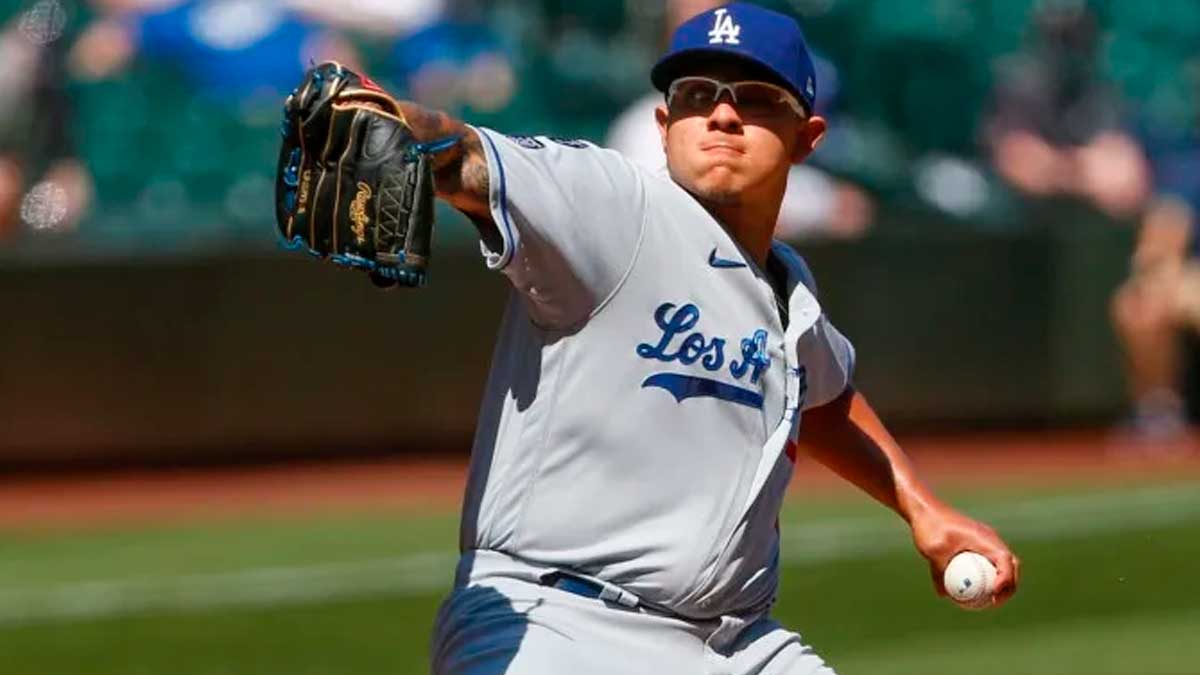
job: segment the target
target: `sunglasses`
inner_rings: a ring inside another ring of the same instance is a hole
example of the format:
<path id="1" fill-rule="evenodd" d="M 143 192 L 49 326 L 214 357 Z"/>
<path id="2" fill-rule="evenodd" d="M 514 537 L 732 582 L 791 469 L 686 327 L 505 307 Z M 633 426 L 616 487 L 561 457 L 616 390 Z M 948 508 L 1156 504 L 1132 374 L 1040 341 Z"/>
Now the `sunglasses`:
<path id="1" fill-rule="evenodd" d="M 667 106 L 676 112 L 707 114 L 715 107 L 723 93 L 728 92 L 731 100 L 743 114 L 758 117 L 780 116 L 792 111 L 802 119 L 809 117 L 807 111 L 792 93 L 781 87 L 767 82 L 749 81 L 725 82 L 705 77 L 690 76 L 675 79 L 668 88 Z"/>

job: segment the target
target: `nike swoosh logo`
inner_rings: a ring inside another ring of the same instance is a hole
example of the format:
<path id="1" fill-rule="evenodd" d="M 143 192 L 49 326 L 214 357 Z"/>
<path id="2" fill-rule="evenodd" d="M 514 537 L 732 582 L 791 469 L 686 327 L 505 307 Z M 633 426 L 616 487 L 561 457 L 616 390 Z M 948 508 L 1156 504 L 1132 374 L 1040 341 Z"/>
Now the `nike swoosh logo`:
<path id="1" fill-rule="evenodd" d="M 715 247 L 710 254 L 708 261 L 711 267 L 721 269 L 743 268 L 747 267 L 746 263 L 734 260 L 717 257 L 717 250 Z"/>

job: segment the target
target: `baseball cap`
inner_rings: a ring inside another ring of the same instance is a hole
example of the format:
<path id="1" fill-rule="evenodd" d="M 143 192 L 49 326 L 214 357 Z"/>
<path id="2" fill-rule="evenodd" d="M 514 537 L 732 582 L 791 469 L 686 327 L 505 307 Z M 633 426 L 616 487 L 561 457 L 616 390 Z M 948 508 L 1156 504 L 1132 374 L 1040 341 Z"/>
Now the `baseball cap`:
<path id="1" fill-rule="evenodd" d="M 651 81 L 658 90 L 666 93 L 672 81 L 690 65 L 706 58 L 716 57 L 742 62 L 762 71 L 794 93 L 810 112 L 814 109 L 816 97 L 816 76 L 812 58 L 799 24 L 792 17 L 748 3 L 734 2 L 700 14 L 683 23 L 675 32 L 668 50 L 651 71 Z"/>

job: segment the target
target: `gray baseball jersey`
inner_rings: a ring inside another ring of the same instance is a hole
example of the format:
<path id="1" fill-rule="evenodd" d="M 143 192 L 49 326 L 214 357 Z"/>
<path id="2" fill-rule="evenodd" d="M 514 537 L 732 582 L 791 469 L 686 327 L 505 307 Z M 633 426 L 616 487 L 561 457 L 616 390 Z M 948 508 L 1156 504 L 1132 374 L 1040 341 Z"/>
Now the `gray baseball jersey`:
<path id="1" fill-rule="evenodd" d="M 710 214 L 666 174 L 646 172 L 616 153 L 584 143 L 540 137 L 513 138 L 478 128 L 489 160 L 492 214 L 503 238 L 503 250 L 483 250 L 489 266 L 504 273 L 516 289 L 505 312 L 481 411 L 465 499 L 461 543 L 464 551 L 500 552 L 517 560 L 583 573 L 687 617 L 702 618 L 763 609 L 772 602 L 777 584 L 779 545 L 777 517 L 792 470 L 792 449 L 803 410 L 830 402 L 847 388 L 853 367 L 854 349 L 823 315 L 808 268 L 791 248 L 776 242 L 766 271 L 759 268 Z M 768 278 L 771 273 L 781 278 L 779 299 Z"/>

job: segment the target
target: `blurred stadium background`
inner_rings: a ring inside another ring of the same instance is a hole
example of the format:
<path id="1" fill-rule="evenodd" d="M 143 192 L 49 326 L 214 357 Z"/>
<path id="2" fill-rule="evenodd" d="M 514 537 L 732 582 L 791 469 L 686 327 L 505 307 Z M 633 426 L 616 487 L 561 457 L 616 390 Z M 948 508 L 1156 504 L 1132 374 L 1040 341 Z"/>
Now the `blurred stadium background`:
<path id="1" fill-rule="evenodd" d="M 0 478 L 0 673 L 422 673 L 427 633 L 455 557 L 455 517 L 464 461 L 505 287 L 482 268 L 472 228 L 452 211 L 441 210 L 431 287 L 418 293 L 379 293 L 362 276 L 281 253 L 273 231 L 273 179 L 280 102 L 310 61 L 332 58 L 363 68 L 393 92 L 501 131 L 587 138 L 653 163 L 648 71 L 672 22 L 712 4 L 694 0 L 0 0 Z M 845 673 L 1196 675 L 1200 666 L 1200 592 L 1192 578 L 1200 545 L 1200 461 L 1189 429 L 1200 284 L 1194 283 L 1192 210 L 1200 204 L 1200 3 L 1193 0 L 771 0 L 758 3 L 798 16 L 821 57 L 821 101 L 832 131 L 810 164 L 795 171 L 779 229 L 813 264 L 827 310 L 860 348 L 858 381 L 941 486 L 969 511 L 994 521 L 1026 561 L 1025 588 L 1007 609 L 969 616 L 936 599 L 898 524 L 812 467 L 802 468 L 784 521 L 787 569 L 779 613 Z"/>

